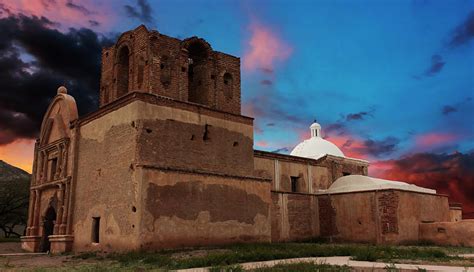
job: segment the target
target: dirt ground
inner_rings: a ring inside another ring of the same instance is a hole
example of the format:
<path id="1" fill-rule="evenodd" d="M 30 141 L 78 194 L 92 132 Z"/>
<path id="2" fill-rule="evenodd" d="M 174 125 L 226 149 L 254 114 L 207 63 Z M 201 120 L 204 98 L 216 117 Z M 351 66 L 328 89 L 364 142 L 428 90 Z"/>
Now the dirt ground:
<path id="1" fill-rule="evenodd" d="M 15 253 L 22 252 L 21 245 L 21 243 L 17 242 L 2 242 L 4 243 L 0 243 L 0 254 L 13 253 Z"/>
<path id="2" fill-rule="evenodd" d="M 123 268 L 119 262 L 104 258 L 87 258 L 83 259 L 78 255 L 59 255 L 51 256 L 47 254 L 29 254 L 27 253 L 21 254 L 22 250 L 19 242 L 4 242 L 0 244 L 0 271 L 26 271 L 40 269 L 40 271 L 48 271 L 54 267 L 54 270 L 67 271 L 73 270 L 80 271 L 95 271 L 122 270 Z M 223 249 L 216 248 L 212 249 L 201 249 L 178 251 L 171 254 L 172 259 L 184 260 L 198 257 L 204 257 L 210 253 L 226 253 L 229 249 Z M 435 262 L 411 260 L 396 260 L 401 263 L 427 265 L 427 264 L 440 265 L 457 266 L 464 267 L 473 266 L 474 260 L 470 253 L 464 257 L 467 259 L 442 262 Z M 141 264 L 135 264 L 127 268 L 127 271 L 143 271 Z M 14 256 L 3 255 L 1 254 L 21 253 Z M 353 271 L 367 271 L 365 270 L 353 269 Z M 372 269 L 371 271 L 380 271 Z M 386 269 L 381 269 L 382 272 Z"/>
<path id="3" fill-rule="evenodd" d="M 0 271 L 9 270 L 17 270 L 37 268 L 44 267 L 53 267 L 57 268 L 64 267 L 69 267 L 95 263 L 98 261 L 91 260 L 73 259 L 71 255 L 57 256 L 52 257 L 46 254 L 42 255 L 34 255 L 24 254 L 26 255 L 14 256 L 0 256 Z M 21 248 L 21 244 L 18 242 L 5 242 L 0 244 L 0 254 L 4 254 L 19 253 L 23 252 Z"/>

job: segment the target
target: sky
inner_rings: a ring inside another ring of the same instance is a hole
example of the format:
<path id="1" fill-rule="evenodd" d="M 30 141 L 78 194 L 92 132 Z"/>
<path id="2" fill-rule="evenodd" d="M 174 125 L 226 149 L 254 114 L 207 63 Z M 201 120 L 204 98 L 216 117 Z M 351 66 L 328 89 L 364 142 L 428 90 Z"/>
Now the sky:
<path id="1" fill-rule="evenodd" d="M 238 1 L 224 0 L 167 1 L 133 0 L 125 1 L 65 0 L 0 0 L 0 159 L 31 172 L 34 140 L 38 135 L 41 119 L 58 86 L 66 85 L 77 101 L 81 115 L 97 109 L 101 47 L 112 45 L 120 33 L 143 24 L 164 34 L 182 39 L 193 36 L 203 37 L 212 45 L 213 49 L 240 57 L 242 66 L 242 113 L 255 118 L 255 149 L 285 153 L 289 153 L 296 144 L 309 137 L 309 126 L 315 119 L 321 124 L 324 137 L 339 146 L 345 155 L 370 161 L 369 175 L 403 181 L 437 189 L 439 193 L 448 194 L 453 202 L 462 202 L 467 216 L 474 214 L 474 0 L 435 1 L 431 0 L 351 0 Z"/>

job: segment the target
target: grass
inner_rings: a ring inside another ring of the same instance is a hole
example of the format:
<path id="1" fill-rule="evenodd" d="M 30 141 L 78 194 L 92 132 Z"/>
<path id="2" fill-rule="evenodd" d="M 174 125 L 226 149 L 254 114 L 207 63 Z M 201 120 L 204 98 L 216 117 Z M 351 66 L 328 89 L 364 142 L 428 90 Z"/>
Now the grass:
<path id="1" fill-rule="evenodd" d="M 281 259 L 305 257 L 351 256 L 354 260 L 363 261 L 381 261 L 390 262 L 396 260 L 424 260 L 433 262 L 442 261 L 459 260 L 459 257 L 452 256 L 448 256 L 444 251 L 427 247 L 399 246 L 377 246 L 342 244 L 289 243 L 281 243 L 277 244 L 250 244 L 236 245 L 225 247 L 226 251 L 213 252 L 211 249 L 205 256 L 177 257 L 171 252 L 152 253 L 146 252 L 132 252 L 120 254 L 113 254 L 106 256 L 106 259 L 111 259 L 116 261 L 125 267 L 141 264 L 146 266 L 159 267 L 167 269 L 181 269 L 197 267 L 223 267 L 240 263 Z"/>
<path id="2" fill-rule="evenodd" d="M 213 267 L 210 271 L 242 271 L 239 263 L 262 261 L 292 258 L 309 257 L 351 256 L 353 260 L 364 261 L 382 261 L 387 263 L 406 262 L 410 260 L 414 262 L 446 264 L 464 261 L 461 257 L 449 256 L 455 250 L 449 247 L 415 246 L 379 246 L 355 244 L 333 244 L 304 242 L 306 243 L 299 243 L 247 244 L 233 245 L 217 248 L 200 248 L 154 252 L 135 252 L 106 254 L 97 252 L 87 252 L 73 255 L 63 267 L 50 268 L 37 271 L 139 271 L 151 269 L 156 270 L 166 270 L 202 267 Z M 299 263 L 301 264 L 286 264 L 273 267 L 271 271 L 349 271 L 347 267 L 334 267 L 323 264 Z M 269 268 L 260 268 L 253 271 L 270 271 Z M 467 265 L 474 265 L 473 261 L 467 261 Z M 463 248 L 463 252 L 473 249 Z M 390 271 L 397 271 L 390 267 Z"/>
<path id="3" fill-rule="evenodd" d="M 0 237 L 0 243 L 15 242 L 20 242 L 20 238 L 18 237 L 11 237 L 7 238 L 3 237 Z"/>

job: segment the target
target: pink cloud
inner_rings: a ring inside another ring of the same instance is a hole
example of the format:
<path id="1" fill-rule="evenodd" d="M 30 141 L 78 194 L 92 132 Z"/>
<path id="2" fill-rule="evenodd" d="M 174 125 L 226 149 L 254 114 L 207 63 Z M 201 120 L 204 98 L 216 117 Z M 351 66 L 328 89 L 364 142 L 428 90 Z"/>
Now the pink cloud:
<path id="1" fill-rule="evenodd" d="M 293 50 L 292 47 L 285 42 L 271 29 L 267 26 L 255 22 L 249 25 L 251 33 L 251 37 L 247 45 L 247 49 L 244 54 L 243 59 L 243 69 L 248 71 L 258 69 L 263 69 L 266 71 L 272 71 L 276 61 L 284 61 L 290 56 Z"/>
<path id="2" fill-rule="evenodd" d="M 21 14 L 32 16 L 45 17 L 51 21 L 59 23 L 62 30 L 65 30 L 70 27 L 81 27 L 92 28 L 101 30 L 110 29 L 116 21 L 116 14 L 108 12 L 111 10 L 110 6 L 95 2 L 91 0 L 74 1 L 62 0 L 49 1 L 41 0 L 16 0 L 8 1 L 8 0 L 3 4 L 4 8 L 8 10 L 10 14 Z M 8 13 L 4 13 L 3 16 L 8 16 Z"/>
<path id="3" fill-rule="evenodd" d="M 270 144 L 266 141 L 262 140 L 260 141 L 258 141 L 254 144 L 258 147 L 268 147 L 269 145 Z"/>
<path id="4" fill-rule="evenodd" d="M 419 147 L 424 148 L 429 147 L 438 146 L 449 143 L 459 138 L 458 137 L 458 136 L 453 134 L 445 133 L 426 133 L 428 134 L 424 134 L 416 136 L 415 142 L 418 148 Z"/>

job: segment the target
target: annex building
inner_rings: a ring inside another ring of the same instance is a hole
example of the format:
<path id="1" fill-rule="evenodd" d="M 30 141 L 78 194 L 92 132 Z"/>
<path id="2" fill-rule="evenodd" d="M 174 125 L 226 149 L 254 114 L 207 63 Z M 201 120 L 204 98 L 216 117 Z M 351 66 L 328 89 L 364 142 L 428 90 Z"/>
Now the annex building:
<path id="1" fill-rule="evenodd" d="M 295 241 L 322 237 L 334 241 L 364 242 L 378 244 L 395 244 L 428 240 L 441 244 L 474 246 L 474 221 L 462 220 L 460 206 L 449 205 L 447 195 L 438 195 L 436 191 L 399 182 L 376 179 L 367 176 L 369 161 L 346 157 L 335 145 L 321 138 L 321 126 L 315 122 L 310 128 L 311 138 L 301 143 L 288 155 L 253 150 L 253 118 L 241 115 L 240 59 L 214 50 L 205 40 L 195 37 L 183 40 L 172 38 L 140 26 L 134 30 L 123 33 L 113 47 L 103 49 L 99 110 L 79 118 L 75 101 L 64 86 L 59 88 L 44 117 L 36 145 L 30 195 L 27 233 L 22 239 L 22 247 L 29 251 L 50 251 L 54 253 L 69 251 L 131 251 L 233 243 Z"/>

